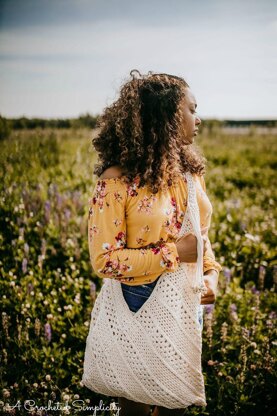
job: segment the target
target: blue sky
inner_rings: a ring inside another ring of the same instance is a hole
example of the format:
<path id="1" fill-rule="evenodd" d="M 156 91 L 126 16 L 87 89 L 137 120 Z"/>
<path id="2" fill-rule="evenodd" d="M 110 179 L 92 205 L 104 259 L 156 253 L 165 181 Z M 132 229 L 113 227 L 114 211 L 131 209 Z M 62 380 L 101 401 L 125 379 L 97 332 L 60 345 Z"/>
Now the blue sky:
<path id="1" fill-rule="evenodd" d="M 185 77 L 195 95 L 198 103 L 198 114 L 204 118 L 277 118 L 277 2 L 272 0 L 193 0 L 142 0 L 138 1 L 126 0 L 0 0 L 0 114 L 7 117 L 76 117 L 86 112 L 97 114 L 117 97 L 119 87 L 128 77 L 130 70 L 135 68 L 141 71 L 165 72 Z"/>

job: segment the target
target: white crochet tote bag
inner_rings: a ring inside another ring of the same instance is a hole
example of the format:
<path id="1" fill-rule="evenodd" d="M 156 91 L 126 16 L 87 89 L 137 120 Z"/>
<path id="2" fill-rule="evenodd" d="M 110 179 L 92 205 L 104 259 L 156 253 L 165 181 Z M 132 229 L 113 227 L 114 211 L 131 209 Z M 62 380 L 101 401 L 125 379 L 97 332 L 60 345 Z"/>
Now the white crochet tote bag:
<path id="1" fill-rule="evenodd" d="M 86 342 L 82 383 L 94 392 L 113 397 L 124 397 L 132 401 L 161 406 L 171 409 L 178 408 L 185 408 L 190 405 L 207 406 L 201 360 L 202 348 L 202 332 L 198 318 L 201 297 L 201 293 L 206 291 L 203 276 L 203 241 L 201 236 L 199 211 L 194 180 L 190 173 L 185 173 L 188 187 L 188 205 L 178 238 L 191 231 L 197 236 L 197 263 L 181 263 L 176 272 L 164 272 L 159 279 L 150 296 L 137 312 L 132 312 L 124 299 L 120 282 L 106 277 L 92 309 L 89 333 Z"/>

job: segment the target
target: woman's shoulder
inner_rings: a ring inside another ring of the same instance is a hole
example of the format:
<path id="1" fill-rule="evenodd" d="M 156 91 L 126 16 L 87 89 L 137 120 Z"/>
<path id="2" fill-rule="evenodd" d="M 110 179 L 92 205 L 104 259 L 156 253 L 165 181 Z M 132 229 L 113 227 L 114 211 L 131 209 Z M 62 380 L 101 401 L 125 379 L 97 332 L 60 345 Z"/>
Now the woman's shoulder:
<path id="1" fill-rule="evenodd" d="M 124 186 L 125 181 L 125 177 L 123 174 L 122 168 L 118 165 L 114 165 L 104 170 L 97 180 L 96 183 L 106 187 L 112 187 L 116 186 L 119 187 Z"/>
<path id="2" fill-rule="evenodd" d="M 119 193 L 123 194 L 123 193 L 127 196 L 134 196 L 134 192 L 136 195 L 141 192 L 138 186 L 140 181 L 136 177 L 131 184 L 126 179 L 126 175 L 123 175 L 123 171 L 121 167 L 117 165 L 115 165 L 106 169 L 100 176 L 96 181 L 95 190 L 97 191 L 108 192 L 112 195 L 114 193 Z"/>
<path id="3" fill-rule="evenodd" d="M 122 177 L 122 169 L 119 165 L 115 165 L 108 168 L 103 172 L 99 178 L 100 180 L 111 179 L 117 179 Z"/>
<path id="4" fill-rule="evenodd" d="M 130 183 L 126 180 L 126 176 L 123 173 L 123 169 L 118 165 L 114 165 L 104 170 L 96 181 L 96 188 L 104 190 L 111 190 L 126 191 L 127 195 L 134 196 L 145 192 L 147 187 L 145 186 L 139 187 L 140 181 L 138 176 Z M 199 181 L 203 189 L 205 189 L 205 181 L 204 176 L 197 173 L 192 173 L 192 175 L 196 181 Z M 186 185 L 186 180 L 185 175 L 182 175 L 175 184 L 178 188 L 182 183 L 182 187 Z"/>

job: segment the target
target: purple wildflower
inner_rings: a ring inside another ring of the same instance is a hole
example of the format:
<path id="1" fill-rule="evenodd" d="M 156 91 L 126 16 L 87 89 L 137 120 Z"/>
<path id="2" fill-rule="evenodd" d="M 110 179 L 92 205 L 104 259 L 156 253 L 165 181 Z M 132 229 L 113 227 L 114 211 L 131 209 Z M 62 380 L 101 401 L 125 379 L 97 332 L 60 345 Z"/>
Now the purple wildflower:
<path id="1" fill-rule="evenodd" d="M 44 256 L 45 256 L 46 252 L 46 240 L 43 238 L 41 241 L 41 255 Z"/>
<path id="2" fill-rule="evenodd" d="M 23 274 L 26 274 L 27 272 L 27 266 L 28 262 L 26 258 L 23 258 L 22 265 L 22 270 Z"/>
<path id="3" fill-rule="evenodd" d="M 246 231 L 247 227 L 246 223 L 245 223 L 241 221 L 240 220 L 239 226 L 240 224 L 240 228 L 244 233 Z"/>
<path id="4" fill-rule="evenodd" d="M 245 338 L 249 338 L 250 334 L 250 330 L 246 329 L 248 328 L 243 327 L 241 328 L 242 334 L 242 336 Z"/>
<path id="5" fill-rule="evenodd" d="M 232 303 L 232 305 L 231 303 L 229 307 L 230 313 L 230 317 L 233 321 L 237 321 L 238 319 L 237 311 L 237 307 L 236 304 Z"/>
<path id="6" fill-rule="evenodd" d="M 44 216 L 46 221 L 49 222 L 50 218 L 51 210 L 51 204 L 49 200 L 47 200 L 46 202 L 45 200 L 44 209 Z"/>
<path id="7" fill-rule="evenodd" d="M 226 279 L 227 284 L 230 283 L 231 277 L 231 271 L 230 269 L 225 267 L 224 269 L 223 267 L 223 274 Z"/>
<path id="8" fill-rule="evenodd" d="M 269 314 L 269 318 L 272 319 L 276 319 L 277 315 L 275 311 L 271 311 Z"/>
<path id="9" fill-rule="evenodd" d="M 90 282 L 90 295 L 93 300 L 95 299 L 96 293 L 96 286 L 94 282 Z"/>
<path id="10" fill-rule="evenodd" d="M 33 291 L 34 287 L 32 283 L 28 283 L 27 289 L 27 293 L 29 294 Z"/>
<path id="11" fill-rule="evenodd" d="M 23 189 L 21 193 L 23 199 L 24 205 L 26 205 L 25 202 L 28 198 L 29 195 L 27 190 L 25 189 Z"/>
<path id="12" fill-rule="evenodd" d="M 60 209 L 62 205 L 63 199 L 62 195 L 60 193 L 56 192 L 56 200 L 57 208 Z"/>
<path id="13" fill-rule="evenodd" d="M 236 304 L 232 303 L 230 306 L 230 311 L 232 312 L 236 312 L 237 311 L 237 307 Z"/>
<path id="14" fill-rule="evenodd" d="M 95 293 L 96 290 L 96 286 L 94 282 L 90 282 L 90 294 L 91 294 Z"/>
<path id="15" fill-rule="evenodd" d="M 48 197 L 52 198 L 50 197 L 53 196 L 55 193 L 57 185 L 56 187 L 56 185 L 51 183 L 48 188 L 48 192 L 46 193 L 48 193 Z"/>
<path id="16" fill-rule="evenodd" d="M 260 292 L 256 287 L 254 284 L 251 288 L 251 292 L 254 294 L 259 294 Z"/>
<path id="17" fill-rule="evenodd" d="M 74 203 L 78 203 L 80 199 L 81 195 L 81 192 L 77 190 L 75 190 L 72 195 L 72 200 L 73 198 Z"/>
<path id="18" fill-rule="evenodd" d="M 24 252 L 27 257 L 29 253 L 29 246 L 27 242 L 25 242 L 24 245 Z"/>
<path id="19" fill-rule="evenodd" d="M 239 199 L 231 199 L 231 206 L 236 209 L 237 209 L 239 208 L 241 204 Z"/>
<path id="20" fill-rule="evenodd" d="M 272 320 L 268 319 L 270 320 L 266 320 L 266 324 L 268 328 L 273 328 L 274 326 Z"/>
<path id="21" fill-rule="evenodd" d="M 66 220 L 68 221 L 70 219 L 71 215 L 71 212 L 67 207 L 64 211 L 64 215 Z"/>
<path id="22" fill-rule="evenodd" d="M 214 309 L 214 304 L 206 304 L 208 305 L 204 305 L 205 311 L 207 313 L 212 313 Z"/>
<path id="23" fill-rule="evenodd" d="M 259 268 L 259 277 L 258 275 L 259 289 L 261 289 L 261 291 L 264 287 L 264 282 L 265 278 L 266 270 L 265 266 L 261 265 Z"/>
<path id="24" fill-rule="evenodd" d="M 44 326 L 45 337 L 48 342 L 52 341 L 51 340 L 52 335 L 51 326 L 49 323 L 46 323 Z"/>
<path id="25" fill-rule="evenodd" d="M 73 201 L 75 205 L 77 210 L 78 210 L 82 207 L 81 192 L 79 191 L 74 191 L 73 194 Z"/>
<path id="26" fill-rule="evenodd" d="M 42 270 L 44 257 L 43 255 L 39 255 L 38 258 L 38 265 L 41 270 Z"/>

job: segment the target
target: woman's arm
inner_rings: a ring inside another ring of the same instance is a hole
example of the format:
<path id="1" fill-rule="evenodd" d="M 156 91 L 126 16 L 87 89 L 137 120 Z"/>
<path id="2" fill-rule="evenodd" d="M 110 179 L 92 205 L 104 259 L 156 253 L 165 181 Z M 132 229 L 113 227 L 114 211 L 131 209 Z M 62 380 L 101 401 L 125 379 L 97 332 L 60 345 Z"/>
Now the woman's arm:
<path id="1" fill-rule="evenodd" d="M 204 273 L 204 282 L 208 290 L 206 294 L 201 296 L 201 304 L 210 304 L 215 302 L 217 294 L 218 278 L 219 273 L 215 270 L 210 270 Z"/>
<path id="2" fill-rule="evenodd" d="M 205 275 L 208 271 L 212 270 L 216 271 L 218 275 L 221 270 L 222 272 L 222 266 L 216 261 L 215 257 L 208 234 L 209 228 L 209 226 L 202 230 L 202 233 L 203 237 L 205 240 L 205 246 L 203 262 L 203 271 Z M 203 176 L 200 176 L 200 182 L 203 189 L 206 194 L 206 186 L 205 181 Z"/>
<path id="3" fill-rule="evenodd" d="M 204 280 L 205 284 L 208 289 L 207 293 L 201 297 L 201 304 L 210 304 L 215 302 L 217 294 L 217 290 L 219 273 L 222 269 L 221 265 L 215 260 L 215 256 L 211 246 L 211 243 L 209 239 L 208 234 L 209 227 L 206 228 L 208 229 L 202 230 L 206 242 L 205 247 L 203 263 L 204 265 Z M 203 189 L 206 194 L 206 186 L 205 181 L 203 176 L 200 176 L 200 181 Z"/>
<path id="4" fill-rule="evenodd" d="M 101 179 L 97 181 L 92 197 L 90 201 L 88 224 L 88 234 L 90 258 L 92 266 L 97 276 L 104 278 L 114 278 L 121 281 L 130 281 L 137 277 L 144 281 L 146 276 L 153 274 L 160 274 L 165 271 L 174 271 L 179 267 L 180 261 L 175 243 L 171 242 L 167 243 L 162 241 L 158 241 L 149 248 L 126 248 L 127 235 L 125 211 L 127 196 L 127 190 L 126 185 L 119 180 L 108 179 L 110 180 Z"/>

